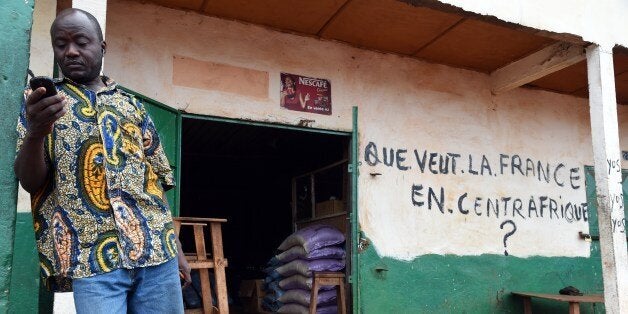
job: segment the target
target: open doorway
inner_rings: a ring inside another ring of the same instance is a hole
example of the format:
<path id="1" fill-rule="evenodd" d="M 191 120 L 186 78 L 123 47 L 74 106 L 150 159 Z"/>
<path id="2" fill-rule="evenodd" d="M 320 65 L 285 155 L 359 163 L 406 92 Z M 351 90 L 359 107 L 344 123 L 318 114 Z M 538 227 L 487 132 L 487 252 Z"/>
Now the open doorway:
<path id="1" fill-rule="evenodd" d="M 277 127 L 190 118 L 182 118 L 181 151 L 180 216 L 193 217 L 226 218 L 228 222 L 223 225 L 224 254 L 228 261 L 227 274 L 227 283 L 231 306 L 235 313 L 238 308 L 246 307 L 238 298 L 241 282 L 265 278 L 263 270 L 281 242 L 294 231 L 295 227 L 307 226 L 309 216 L 293 207 L 295 195 L 298 201 L 304 198 L 299 193 L 307 186 L 312 189 L 311 183 L 299 183 L 312 177 L 319 191 L 313 194 L 315 199 L 308 208 L 318 208 L 317 204 L 328 203 L 342 204 L 340 212 L 325 215 L 334 221 L 333 225 L 347 223 L 339 226 L 349 239 L 347 213 L 349 209 L 349 178 L 346 170 L 349 156 L 350 135 L 329 134 Z M 193 243 L 193 236 L 182 231 L 180 235 L 182 243 Z M 319 221 L 326 224 L 331 221 Z"/>

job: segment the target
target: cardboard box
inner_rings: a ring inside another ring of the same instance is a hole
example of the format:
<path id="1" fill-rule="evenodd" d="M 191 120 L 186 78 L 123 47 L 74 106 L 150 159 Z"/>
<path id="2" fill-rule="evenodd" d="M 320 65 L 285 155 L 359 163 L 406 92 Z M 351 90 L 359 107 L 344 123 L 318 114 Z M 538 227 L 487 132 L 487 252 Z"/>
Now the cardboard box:
<path id="1" fill-rule="evenodd" d="M 240 287 L 239 294 L 238 294 L 241 300 L 243 305 L 243 309 L 244 313 L 265 313 L 262 307 L 262 300 L 265 295 L 265 291 L 263 289 L 263 279 L 257 279 L 255 280 L 242 280 Z"/>
<path id="2" fill-rule="evenodd" d="M 344 202 L 340 200 L 327 200 L 329 201 L 325 201 L 317 203 L 315 209 L 315 216 L 318 217 L 344 212 L 345 210 Z"/>

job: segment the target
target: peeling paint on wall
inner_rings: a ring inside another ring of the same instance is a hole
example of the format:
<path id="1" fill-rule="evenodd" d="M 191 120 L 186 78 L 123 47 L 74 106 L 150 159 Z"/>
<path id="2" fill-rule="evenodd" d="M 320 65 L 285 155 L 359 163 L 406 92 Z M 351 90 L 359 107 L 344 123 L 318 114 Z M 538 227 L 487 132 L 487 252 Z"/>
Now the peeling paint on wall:
<path id="1" fill-rule="evenodd" d="M 198 60 L 181 56 L 173 56 L 173 72 L 172 83 L 178 86 L 209 90 L 220 91 L 264 99 L 268 98 L 268 85 L 269 79 L 268 72 L 261 71 L 240 67 Z"/>

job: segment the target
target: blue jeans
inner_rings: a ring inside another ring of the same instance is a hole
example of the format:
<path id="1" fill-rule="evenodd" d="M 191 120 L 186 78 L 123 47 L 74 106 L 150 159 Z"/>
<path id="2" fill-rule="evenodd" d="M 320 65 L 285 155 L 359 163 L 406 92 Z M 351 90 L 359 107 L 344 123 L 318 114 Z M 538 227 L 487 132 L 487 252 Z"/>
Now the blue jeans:
<path id="1" fill-rule="evenodd" d="M 183 304 L 177 259 L 174 258 L 164 263 L 159 265 L 133 269 L 118 269 L 111 272 L 98 275 L 92 277 L 73 279 L 74 300 L 77 314 L 87 313 L 91 314 L 128 313 L 169 313 L 183 314 Z"/>

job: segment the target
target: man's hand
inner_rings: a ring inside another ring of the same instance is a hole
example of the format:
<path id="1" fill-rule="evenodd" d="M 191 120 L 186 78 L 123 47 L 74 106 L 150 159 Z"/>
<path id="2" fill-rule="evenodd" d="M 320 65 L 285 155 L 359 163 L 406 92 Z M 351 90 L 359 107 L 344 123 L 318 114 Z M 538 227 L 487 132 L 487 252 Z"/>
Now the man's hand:
<path id="1" fill-rule="evenodd" d="M 28 192 L 32 194 L 37 192 L 44 184 L 48 175 L 49 171 L 44 155 L 44 140 L 46 136 L 52 132 L 55 121 L 56 121 L 65 114 L 67 110 L 64 105 L 65 97 L 58 95 L 42 98 L 46 91 L 45 87 L 40 87 L 31 92 L 27 97 L 25 105 L 25 112 L 27 123 L 27 131 L 24 140 L 14 164 L 14 170 L 23 188 Z"/>
<path id="2" fill-rule="evenodd" d="M 42 138 L 51 133 L 53 128 L 54 122 L 63 116 L 67 111 L 64 104 L 65 97 L 60 95 L 56 95 L 46 98 L 42 98 L 46 91 L 45 87 L 40 87 L 30 93 L 27 98 L 25 107 L 26 111 L 27 127 L 27 136 L 34 138 Z"/>
<path id="3" fill-rule="evenodd" d="M 183 276 L 184 282 L 182 288 L 186 287 L 192 283 L 191 274 L 191 268 L 184 255 L 182 248 L 182 246 L 177 236 L 176 238 L 178 254 L 177 255 L 178 262 L 180 274 Z"/>

